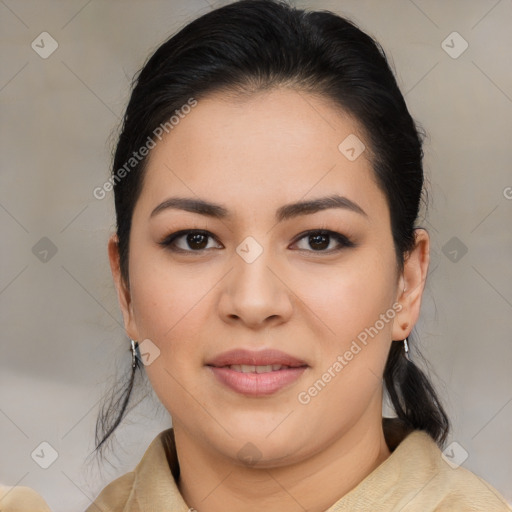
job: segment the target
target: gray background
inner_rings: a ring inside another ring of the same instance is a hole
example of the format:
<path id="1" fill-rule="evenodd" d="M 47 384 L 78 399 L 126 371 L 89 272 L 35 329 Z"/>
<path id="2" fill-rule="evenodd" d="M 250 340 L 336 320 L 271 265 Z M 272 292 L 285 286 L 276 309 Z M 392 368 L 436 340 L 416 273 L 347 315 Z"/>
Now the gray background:
<path id="1" fill-rule="evenodd" d="M 188 21 L 212 7 L 205 1 L 0 0 L 1 43 L 0 98 L 2 105 L 0 199 L 2 246 L 0 277 L 1 337 L 0 378 L 0 484 L 31 486 L 43 495 L 55 512 L 83 510 L 107 482 L 133 468 L 154 436 L 170 424 L 170 418 L 152 394 L 132 411 L 118 433 L 118 444 L 108 463 L 100 467 L 85 458 L 93 448 L 93 430 L 100 397 L 117 376 L 129 369 L 130 356 L 109 268 L 105 245 L 115 223 L 112 194 L 100 202 L 91 193 L 108 178 L 111 145 L 128 97 L 130 79 L 153 49 Z M 469 455 L 462 465 L 480 475 L 512 501 L 512 371 L 512 285 L 511 264 L 512 162 L 510 145 L 512 129 L 512 2 L 508 0 L 439 1 L 411 0 L 321 1 L 295 1 L 298 6 L 331 9 L 349 17 L 381 42 L 391 59 L 412 114 L 430 134 L 425 144 L 425 168 L 430 184 L 430 211 L 424 224 L 432 236 L 432 262 L 416 339 L 430 363 L 434 380 L 451 417 L 457 456 Z M 47 470 L 37 466 L 30 454 L 45 440 L 58 452 L 58 458 Z M 44 60 L 30 45 L 45 30 L 59 43 L 56 51 Z M 446 38 L 456 30 L 470 46 L 454 59 L 443 47 L 455 54 L 463 48 L 461 38 Z"/>

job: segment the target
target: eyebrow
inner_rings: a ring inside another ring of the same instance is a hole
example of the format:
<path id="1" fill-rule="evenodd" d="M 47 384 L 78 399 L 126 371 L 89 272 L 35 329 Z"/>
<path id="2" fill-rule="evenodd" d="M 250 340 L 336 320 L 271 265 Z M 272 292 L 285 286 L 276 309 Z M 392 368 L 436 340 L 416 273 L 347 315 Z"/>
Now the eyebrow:
<path id="1" fill-rule="evenodd" d="M 334 208 L 338 208 L 352 211 L 368 218 L 366 213 L 358 204 L 343 196 L 335 194 L 330 196 L 322 197 L 316 199 L 291 203 L 283 206 L 277 209 L 275 217 L 277 222 L 280 222 L 303 215 L 312 214 L 324 210 Z M 150 215 L 150 218 L 167 209 L 175 209 L 182 210 L 218 219 L 226 219 L 230 217 L 229 210 L 222 205 L 195 198 L 177 197 L 173 197 L 167 199 L 154 208 Z"/>

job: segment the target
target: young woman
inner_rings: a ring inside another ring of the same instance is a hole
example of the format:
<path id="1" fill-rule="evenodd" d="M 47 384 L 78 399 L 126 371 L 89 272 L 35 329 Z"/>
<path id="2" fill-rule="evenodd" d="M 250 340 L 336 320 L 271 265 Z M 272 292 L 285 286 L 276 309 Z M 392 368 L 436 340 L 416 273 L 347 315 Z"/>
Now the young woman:
<path id="1" fill-rule="evenodd" d="M 429 234 L 416 225 L 423 187 L 422 136 L 410 115 L 380 46 L 350 22 L 329 12 L 305 12 L 271 0 L 243 0 L 210 12 L 194 21 L 158 48 L 137 77 L 116 149 L 111 182 L 114 186 L 117 228 L 108 245 L 110 262 L 133 355 L 132 373 L 118 412 L 111 408 L 98 419 L 97 447 L 99 451 L 121 421 L 138 374 L 145 371 L 155 392 L 171 416 L 173 426 L 156 437 L 135 469 L 109 484 L 86 511 L 224 512 L 229 511 L 396 511 L 511 510 L 492 486 L 442 454 L 450 423 L 428 379 L 409 357 L 409 335 L 417 320 L 429 262 Z M 398 417 L 382 418 L 383 390 L 387 391 Z"/>

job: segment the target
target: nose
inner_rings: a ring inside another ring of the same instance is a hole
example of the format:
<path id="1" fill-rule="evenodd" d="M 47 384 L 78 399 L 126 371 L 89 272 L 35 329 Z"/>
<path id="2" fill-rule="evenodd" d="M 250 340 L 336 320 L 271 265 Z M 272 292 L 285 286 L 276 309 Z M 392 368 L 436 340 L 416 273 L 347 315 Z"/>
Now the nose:
<path id="1" fill-rule="evenodd" d="M 219 312 L 225 322 L 235 324 L 240 323 L 252 329 L 261 329 L 288 321 L 293 312 L 292 292 L 286 284 L 282 270 L 280 271 L 277 262 L 271 258 L 268 250 L 264 250 L 256 260 L 249 262 L 245 260 L 237 254 L 232 259 L 234 267 L 221 282 L 223 286 L 219 303 Z"/>

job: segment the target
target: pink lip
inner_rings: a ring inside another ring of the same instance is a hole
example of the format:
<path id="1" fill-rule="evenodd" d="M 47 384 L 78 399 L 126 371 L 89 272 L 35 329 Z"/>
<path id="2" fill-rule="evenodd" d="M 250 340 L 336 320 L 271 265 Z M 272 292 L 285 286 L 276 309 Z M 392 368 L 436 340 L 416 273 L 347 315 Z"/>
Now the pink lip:
<path id="1" fill-rule="evenodd" d="M 254 396 L 264 396 L 272 394 L 278 391 L 298 379 L 307 367 L 288 368 L 259 374 L 255 373 L 243 373 L 224 367 L 209 367 L 217 379 L 225 385 L 237 392 L 245 395 Z"/>
<path id="2" fill-rule="evenodd" d="M 218 380 L 231 389 L 239 393 L 250 396 L 266 396 L 276 392 L 298 379 L 308 367 L 305 362 L 278 350 L 265 350 L 256 352 L 242 349 L 236 349 L 219 355 L 206 365 Z M 233 370 L 227 367 L 231 365 L 251 365 L 260 366 L 278 364 L 290 367 L 274 371 L 259 373 L 244 373 Z"/>
<path id="3" fill-rule="evenodd" d="M 259 351 L 254 351 L 242 349 L 235 349 L 221 354 L 205 364 L 209 366 L 220 367 L 232 365 L 267 365 L 278 364 L 292 367 L 307 366 L 307 363 L 281 351 L 273 349 L 267 349 Z"/>

